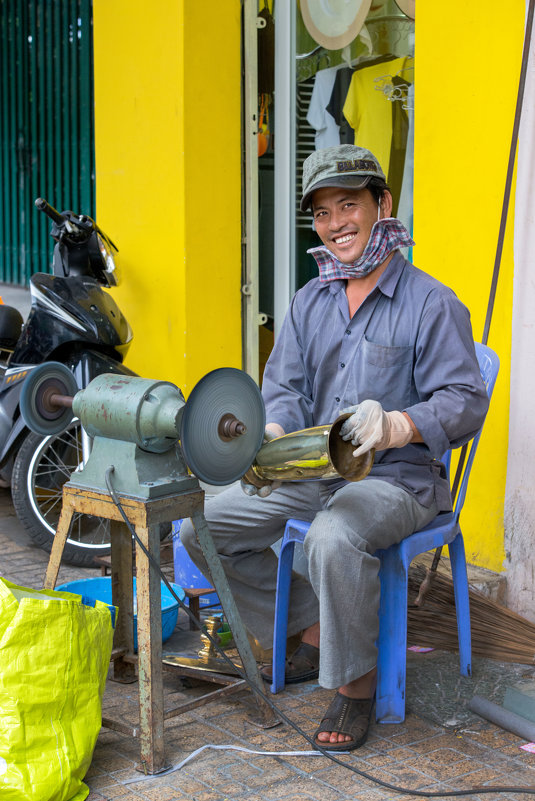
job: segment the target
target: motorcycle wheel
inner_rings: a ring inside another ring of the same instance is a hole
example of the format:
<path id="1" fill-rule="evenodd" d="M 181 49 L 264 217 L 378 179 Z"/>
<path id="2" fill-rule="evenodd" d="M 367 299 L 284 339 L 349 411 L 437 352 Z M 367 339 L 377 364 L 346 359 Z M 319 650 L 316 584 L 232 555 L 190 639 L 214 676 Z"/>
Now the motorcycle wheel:
<path id="1" fill-rule="evenodd" d="M 46 551 L 50 552 L 58 523 L 62 505 L 62 488 L 73 472 L 79 469 L 82 463 L 81 428 L 79 421 L 73 420 L 63 432 L 45 437 L 31 433 L 26 437 L 15 458 L 11 483 L 12 500 L 18 517 L 33 541 Z M 91 566 L 95 557 L 109 553 L 110 543 L 110 520 L 94 516 L 74 514 L 61 561 L 78 566 Z"/>

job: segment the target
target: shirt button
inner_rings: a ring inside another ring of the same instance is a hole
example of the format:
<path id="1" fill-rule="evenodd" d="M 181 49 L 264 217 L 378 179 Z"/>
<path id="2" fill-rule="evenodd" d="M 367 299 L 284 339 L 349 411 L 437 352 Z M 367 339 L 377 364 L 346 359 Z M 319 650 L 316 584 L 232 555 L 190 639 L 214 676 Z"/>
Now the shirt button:
<path id="1" fill-rule="evenodd" d="M 345 367 L 345 363 L 341 363 L 340 365 L 342 369 L 343 368 Z"/>
<path id="2" fill-rule="evenodd" d="M 338 396 L 337 398 L 336 396 L 335 400 L 338 404 L 340 402 L 340 398 Z"/>
<path id="3" fill-rule="evenodd" d="M 351 332 L 348 328 L 345 332 L 346 335 L 350 335 Z"/>

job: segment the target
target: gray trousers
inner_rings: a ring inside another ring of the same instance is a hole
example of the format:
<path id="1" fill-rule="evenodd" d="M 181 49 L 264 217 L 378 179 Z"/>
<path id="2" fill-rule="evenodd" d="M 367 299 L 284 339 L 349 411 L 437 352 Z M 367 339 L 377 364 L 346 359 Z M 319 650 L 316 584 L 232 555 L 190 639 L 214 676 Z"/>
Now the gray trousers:
<path id="1" fill-rule="evenodd" d="M 397 543 L 432 520 L 437 513 L 436 505 L 426 509 L 405 491 L 381 480 L 368 479 L 347 485 L 330 495 L 323 482 L 287 482 L 267 498 L 248 497 L 237 484 L 206 502 L 205 515 L 233 594 L 245 626 L 265 649 L 272 645 L 277 566 L 278 560 L 271 547 L 282 536 L 286 520 L 293 517 L 312 522 L 304 544 L 311 583 L 295 572 L 292 577 L 288 629 L 288 637 L 320 621 L 320 684 L 327 689 L 338 688 L 370 671 L 377 663 L 378 614 L 380 597 L 379 560 L 373 553 Z M 181 539 L 192 560 L 206 576 L 210 576 L 190 520 L 185 520 L 181 529 Z"/>

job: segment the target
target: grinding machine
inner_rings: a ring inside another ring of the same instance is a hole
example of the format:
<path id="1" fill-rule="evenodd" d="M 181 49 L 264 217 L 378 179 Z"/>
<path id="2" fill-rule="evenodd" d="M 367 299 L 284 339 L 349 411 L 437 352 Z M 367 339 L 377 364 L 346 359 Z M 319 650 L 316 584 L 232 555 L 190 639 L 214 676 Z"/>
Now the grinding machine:
<path id="1" fill-rule="evenodd" d="M 88 435 L 94 439 L 90 458 L 70 480 L 70 484 L 104 490 L 104 474 L 107 467 L 114 465 L 114 481 L 117 492 L 140 498 L 152 498 L 197 487 L 197 479 L 216 486 L 227 485 L 241 478 L 250 468 L 253 476 L 260 480 L 296 481 L 341 476 L 353 482 L 367 476 L 373 462 L 373 451 L 355 459 L 351 443 L 342 440 L 338 433 L 348 414 L 340 415 L 335 422 L 290 433 L 264 444 L 265 413 L 260 389 L 247 374 L 235 368 L 221 368 L 213 371 L 197 382 L 186 404 L 182 391 L 172 383 L 123 375 L 101 374 L 80 392 L 72 374 L 63 364 L 50 362 L 34 369 L 25 381 L 21 397 L 21 411 L 29 429 L 43 435 L 59 433 L 76 415 Z"/>
<path id="2" fill-rule="evenodd" d="M 121 608 L 115 640 L 114 676 L 118 680 L 135 681 L 135 662 L 139 671 L 140 727 L 128 731 L 141 739 L 141 763 L 145 772 L 154 773 L 164 769 L 163 720 L 186 710 L 182 707 L 163 713 L 159 554 L 159 524 L 180 518 L 191 517 L 215 587 L 232 632 L 247 680 L 254 688 L 263 727 L 278 723 L 267 703 L 252 651 L 202 511 L 205 497 L 198 480 L 217 486 L 228 485 L 247 474 L 254 481 L 289 481 L 325 478 L 339 475 L 354 482 L 367 476 L 373 462 L 373 451 L 354 459 L 353 446 L 338 435 L 347 413 L 331 424 L 294 432 L 264 444 L 265 412 L 261 394 L 255 382 L 245 373 L 232 367 L 214 370 L 199 381 L 186 402 L 180 389 L 170 382 L 107 373 L 99 376 L 79 392 L 73 375 L 63 364 L 50 362 L 34 368 L 25 381 L 19 406 L 29 428 L 42 435 L 57 434 L 76 416 L 93 443 L 89 457 L 63 487 L 63 506 L 45 579 L 45 587 L 53 589 L 73 513 L 92 514 L 111 519 L 112 582 L 115 604 Z M 132 553 L 133 537 L 136 543 L 138 631 L 138 657 L 132 653 Z M 220 677 L 221 683 L 241 685 L 245 682 Z M 125 730 L 111 721 L 103 721 L 104 725 Z"/>

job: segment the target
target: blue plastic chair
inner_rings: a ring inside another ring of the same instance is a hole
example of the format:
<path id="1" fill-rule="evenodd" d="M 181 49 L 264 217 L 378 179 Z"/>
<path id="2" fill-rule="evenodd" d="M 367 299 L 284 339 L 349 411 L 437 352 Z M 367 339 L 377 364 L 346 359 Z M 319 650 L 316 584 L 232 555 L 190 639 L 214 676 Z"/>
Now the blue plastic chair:
<path id="1" fill-rule="evenodd" d="M 440 514 L 426 527 L 387 549 L 375 552 L 381 561 L 380 571 L 381 597 L 379 616 L 378 661 L 378 680 L 376 698 L 376 720 L 385 723 L 399 723 L 405 719 L 405 695 L 406 671 L 408 567 L 415 556 L 443 545 L 449 545 L 457 618 L 461 675 L 471 676 L 471 641 L 468 585 L 464 545 L 459 519 L 466 495 L 468 481 L 476 450 L 482 431 L 473 438 L 460 481 L 454 511 Z M 303 542 L 310 526 L 309 522 L 290 518 L 286 524 L 279 557 L 274 624 L 272 693 L 278 693 L 284 686 L 288 609 L 293 555 L 296 542 Z M 482 377 L 490 400 L 499 369 L 499 360 L 496 354 L 486 346 L 476 343 L 476 352 Z M 449 451 L 443 460 L 449 465 L 450 457 Z"/>

